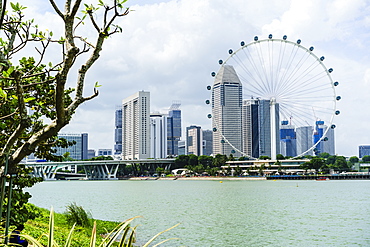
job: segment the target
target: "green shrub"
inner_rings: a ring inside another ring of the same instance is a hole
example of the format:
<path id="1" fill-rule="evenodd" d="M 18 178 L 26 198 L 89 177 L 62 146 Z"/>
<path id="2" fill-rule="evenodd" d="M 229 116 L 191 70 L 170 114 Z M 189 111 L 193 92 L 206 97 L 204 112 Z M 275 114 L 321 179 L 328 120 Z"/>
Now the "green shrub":
<path id="1" fill-rule="evenodd" d="M 86 212 L 83 208 L 82 206 L 79 206 L 74 202 L 66 206 L 67 209 L 65 213 L 67 221 L 72 225 L 75 223 L 76 223 L 76 225 L 84 227 L 89 227 L 92 225 L 91 222 L 91 214 Z"/>

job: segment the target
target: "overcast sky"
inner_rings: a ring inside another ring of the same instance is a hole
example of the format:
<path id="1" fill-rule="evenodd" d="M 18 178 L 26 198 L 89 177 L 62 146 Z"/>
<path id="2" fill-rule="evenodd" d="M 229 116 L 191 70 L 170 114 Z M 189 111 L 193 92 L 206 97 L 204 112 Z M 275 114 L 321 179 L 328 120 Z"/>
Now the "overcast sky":
<path id="1" fill-rule="evenodd" d="M 219 69 L 218 60 L 227 58 L 229 48 L 236 49 L 240 47 L 240 41 L 251 42 L 256 35 L 263 39 L 272 33 L 277 39 L 287 35 L 290 41 L 302 40 L 302 45 L 306 47 L 315 46 L 314 54 L 326 57 L 324 63 L 328 68 L 333 67 L 332 79 L 340 83 L 335 92 L 343 98 L 336 106 L 342 113 L 334 119 L 336 126 L 336 154 L 349 156 L 358 155 L 358 146 L 362 144 L 370 144 L 370 56 L 370 15 L 370 0 L 307 0 L 262 0 L 258 1 L 242 0 L 174 0 L 170 1 L 148 0 L 129 0 L 126 5 L 133 10 L 127 17 L 119 19 L 119 25 L 123 27 L 123 33 L 115 35 L 106 42 L 100 59 L 87 78 L 86 96 L 92 93 L 94 83 L 98 80 L 101 85 L 99 97 L 87 102 L 78 109 L 70 125 L 63 129 L 63 133 L 80 133 L 87 132 L 89 136 L 89 149 L 113 148 L 114 140 L 114 114 L 116 107 L 120 105 L 122 100 L 140 90 L 151 91 L 151 111 L 166 112 L 173 101 L 181 101 L 182 119 L 183 128 L 194 124 L 210 130 L 211 122 L 206 115 L 212 111 L 203 101 L 210 98 L 210 92 L 205 87 L 214 83 L 210 73 Z M 46 0 L 27 0 L 28 8 L 25 12 L 42 27 L 59 33 L 61 28 L 59 18 L 52 10 Z M 87 36 L 93 33 L 86 24 L 83 34 Z M 61 0 L 57 3 L 62 7 Z"/>

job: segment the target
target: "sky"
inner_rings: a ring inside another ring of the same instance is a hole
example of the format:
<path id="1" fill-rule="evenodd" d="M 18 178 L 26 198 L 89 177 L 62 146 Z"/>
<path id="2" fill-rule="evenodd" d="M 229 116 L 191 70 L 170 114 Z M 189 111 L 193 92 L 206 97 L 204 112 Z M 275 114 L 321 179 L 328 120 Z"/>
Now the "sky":
<path id="1" fill-rule="evenodd" d="M 182 126 L 198 125 L 205 129 L 211 129 L 211 121 L 206 117 L 212 108 L 204 103 L 206 99 L 210 99 L 210 92 L 205 87 L 213 84 L 212 71 L 219 71 L 218 59 L 227 59 L 229 49 L 238 49 L 242 40 L 250 44 L 255 36 L 265 39 L 270 34 L 279 39 L 286 35 L 290 41 L 302 40 L 301 45 L 306 47 L 315 46 L 314 53 L 318 56 L 325 56 L 324 66 L 335 69 L 331 77 L 340 83 L 335 92 L 343 98 L 336 105 L 341 114 L 334 118 L 336 151 L 337 155 L 358 156 L 358 145 L 370 144 L 370 56 L 370 47 L 368 43 L 370 39 L 370 0 L 306 0 L 262 0 L 258 1 L 244 0 L 172 0 L 168 1 L 152 0 L 129 0 L 126 4 L 132 11 L 116 23 L 124 29 L 122 33 L 116 34 L 106 40 L 99 61 L 95 64 L 87 77 L 84 95 L 88 97 L 93 91 L 93 86 L 97 80 L 101 86 L 99 96 L 91 101 L 84 103 L 77 111 L 70 124 L 61 133 L 89 133 L 89 149 L 114 148 L 114 116 L 123 99 L 141 90 L 150 91 L 151 112 L 167 112 L 173 101 L 181 101 Z M 34 19 L 41 29 L 52 30 L 56 35 L 62 31 L 60 19 L 45 0 L 27 0 L 26 16 Z M 93 41 L 94 30 L 87 24 L 80 29 L 80 34 Z M 49 55 L 45 58 L 54 62 L 59 51 L 51 49 L 53 55 Z M 72 87 L 76 75 L 72 74 L 69 79 Z M 62 10 L 62 0 L 56 0 Z"/>

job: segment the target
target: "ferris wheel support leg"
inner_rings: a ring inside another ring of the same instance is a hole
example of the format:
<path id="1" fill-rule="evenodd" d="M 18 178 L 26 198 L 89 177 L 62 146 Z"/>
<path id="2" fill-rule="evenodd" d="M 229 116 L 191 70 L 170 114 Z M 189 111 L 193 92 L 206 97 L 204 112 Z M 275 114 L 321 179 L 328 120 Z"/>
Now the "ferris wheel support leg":
<path id="1" fill-rule="evenodd" d="M 270 103 L 270 126 L 271 132 L 270 130 L 271 136 L 271 158 L 272 160 L 276 160 L 276 154 L 277 156 L 276 149 L 276 134 L 277 136 L 276 129 L 277 129 L 276 126 L 276 100 L 275 98 L 271 98 Z"/>

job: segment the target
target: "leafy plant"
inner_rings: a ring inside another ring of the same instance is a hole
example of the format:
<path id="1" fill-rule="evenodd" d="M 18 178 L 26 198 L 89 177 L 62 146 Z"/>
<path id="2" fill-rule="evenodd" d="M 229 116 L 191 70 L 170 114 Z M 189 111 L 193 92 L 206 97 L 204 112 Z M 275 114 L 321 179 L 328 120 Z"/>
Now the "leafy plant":
<path id="1" fill-rule="evenodd" d="M 94 222 L 92 230 L 91 237 L 89 245 L 84 246 L 97 247 L 95 246 L 102 247 L 118 246 L 121 247 L 130 247 L 134 246 L 135 240 L 136 230 L 137 226 L 133 227 L 130 226 L 133 220 L 141 216 L 136 216 L 120 223 L 117 227 L 104 237 L 101 243 L 98 246 L 96 241 L 97 233 L 96 221 Z M 49 224 L 49 232 L 42 235 L 47 236 L 48 240 L 46 247 L 61 246 L 63 245 L 61 243 L 57 243 L 54 239 L 54 212 L 52 207 L 50 211 Z M 20 236 L 28 240 L 28 242 L 37 247 L 45 247 L 41 244 L 40 239 L 36 239 L 29 235 L 22 235 Z M 64 244 L 65 247 L 70 247 L 73 242 L 73 232 L 74 234 L 76 223 L 72 227 Z M 154 242 L 157 237 L 166 232 L 180 225 L 178 224 L 157 234 L 144 244 L 143 247 L 148 247 Z M 176 238 L 170 238 L 153 245 L 153 247 L 158 246 L 166 242 Z"/>
<path id="2" fill-rule="evenodd" d="M 86 227 L 90 227 L 91 225 L 91 214 L 86 212 L 83 208 L 82 206 L 79 206 L 74 202 L 66 206 L 67 209 L 65 213 L 68 223 L 69 221 L 72 225 L 74 223 L 79 226 Z"/>

